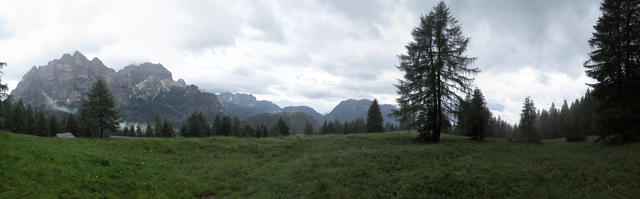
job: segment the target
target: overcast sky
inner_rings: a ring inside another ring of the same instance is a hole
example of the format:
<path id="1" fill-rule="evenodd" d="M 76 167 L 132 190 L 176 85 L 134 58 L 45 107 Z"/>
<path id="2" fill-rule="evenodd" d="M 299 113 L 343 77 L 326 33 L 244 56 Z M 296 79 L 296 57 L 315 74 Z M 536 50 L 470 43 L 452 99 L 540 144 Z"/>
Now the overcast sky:
<path id="1" fill-rule="evenodd" d="M 138 1 L 70 1 L 0 0 L 0 60 L 9 64 L 3 71 L 2 79 L 12 90 L 32 66 L 46 65 L 48 61 L 78 50 L 89 58 L 98 57 L 108 66 L 117 70 L 129 64 L 145 62 L 161 63 L 173 73 L 174 79 L 182 78 L 189 84 L 195 84 L 205 91 L 253 93 L 260 99 L 270 100 L 281 106 L 294 105 L 308 105 L 323 113 L 329 112 L 339 101 L 346 99 L 376 98 L 383 103 L 395 104 L 396 92 L 394 85 L 403 74 L 394 67 L 398 64 L 397 55 L 407 52 L 404 47 L 411 39 L 410 31 L 418 24 L 420 16 L 428 13 L 437 2 L 420 0 L 411 1 L 337 0 L 307 1 L 303 0 L 261 1 L 166 1 L 160 0 Z M 495 0 L 454 0 L 445 1 L 471 41 L 467 55 L 478 58 L 475 65 L 483 71 L 477 76 L 476 85 L 482 90 L 493 113 L 513 123 L 518 121 L 523 99 L 531 95 L 538 108 L 548 108 L 552 102 L 560 103 L 564 99 L 572 101 L 583 95 L 587 88 L 584 83 L 593 81 L 584 75 L 583 63 L 590 49 L 588 42 L 600 12 L 598 0 L 533 1 Z"/>

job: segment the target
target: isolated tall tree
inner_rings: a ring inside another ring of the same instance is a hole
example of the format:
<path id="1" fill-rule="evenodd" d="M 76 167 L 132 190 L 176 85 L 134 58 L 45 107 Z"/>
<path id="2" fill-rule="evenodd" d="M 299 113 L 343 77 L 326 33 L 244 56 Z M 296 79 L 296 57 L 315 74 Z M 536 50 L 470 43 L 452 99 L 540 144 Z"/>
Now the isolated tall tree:
<path id="1" fill-rule="evenodd" d="M 88 122 L 89 127 L 91 130 L 98 129 L 100 136 L 104 138 L 104 130 L 107 129 L 115 131 L 119 125 L 120 119 L 119 115 L 115 108 L 115 103 L 110 91 L 108 90 L 105 79 L 99 78 L 92 86 L 86 98 L 82 100 L 81 112 L 83 116 Z"/>
<path id="2" fill-rule="evenodd" d="M 458 24 L 456 19 L 452 16 L 444 2 L 440 2 L 428 15 L 421 17 L 419 26 L 413 29 L 412 34 L 414 41 L 406 45 L 407 53 L 399 56 L 400 62 L 398 69 L 405 72 L 404 77 L 397 86 L 400 96 L 397 100 L 400 107 L 395 113 L 403 123 L 412 123 L 418 126 L 420 137 L 427 142 L 438 142 L 444 126 L 451 123 L 450 115 L 457 111 L 458 103 L 463 100 L 458 93 L 468 93 L 469 85 L 474 79 L 468 76 L 478 73 L 480 69 L 468 67 L 476 60 L 465 55 L 469 39 L 463 36 L 462 29 Z"/>
<path id="3" fill-rule="evenodd" d="M 367 132 L 382 132 L 384 131 L 383 126 L 383 118 L 378 104 L 377 99 L 374 99 L 368 110 L 367 117 Z"/>
<path id="4" fill-rule="evenodd" d="M 539 142 L 540 138 L 537 133 L 535 125 L 536 125 L 536 109 L 532 100 L 527 96 L 524 103 L 519 125 L 519 130 L 521 134 L 521 138 L 528 142 Z"/>
<path id="5" fill-rule="evenodd" d="M 598 82 L 589 85 L 594 88 L 593 94 L 600 103 L 597 110 L 600 136 L 599 140 L 611 137 L 620 141 L 640 140 L 640 10 L 640 1 L 634 0 L 627 1 L 609 0 L 604 0 L 600 8 L 602 15 L 594 27 L 596 31 L 588 42 L 594 50 L 590 54 L 590 59 L 584 63 L 587 75 Z"/>

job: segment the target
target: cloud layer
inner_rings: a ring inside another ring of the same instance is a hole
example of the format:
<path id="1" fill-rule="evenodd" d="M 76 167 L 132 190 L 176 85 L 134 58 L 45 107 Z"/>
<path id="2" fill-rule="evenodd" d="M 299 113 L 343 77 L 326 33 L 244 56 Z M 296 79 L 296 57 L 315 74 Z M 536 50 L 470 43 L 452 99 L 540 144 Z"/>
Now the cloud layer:
<path id="1" fill-rule="evenodd" d="M 394 67 L 398 64 L 397 55 L 405 52 L 404 45 L 411 40 L 410 32 L 418 23 L 420 16 L 428 13 L 436 2 L 415 0 L 395 1 L 167 1 L 160 0 L 137 1 L 21 1 L 0 2 L 0 60 L 8 62 L 3 78 L 12 89 L 32 65 L 43 65 L 63 54 L 79 50 L 89 57 L 99 57 L 106 65 L 118 69 L 130 64 L 148 61 L 162 63 L 179 78 L 213 93 L 223 91 L 253 93 L 260 99 L 272 100 L 280 105 L 310 105 L 320 112 L 327 112 L 340 101 L 349 98 L 377 98 L 383 103 L 395 103 L 396 93 L 394 85 L 402 74 Z M 464 34 L 472 38 L 468 55 L 478 57 L 477 66 L 484 71 L 477 77 L 477 86 L 482 89 L 493 112 L 511 122 L 517 122 L 522 100 L 528 95 L 532 96 L 538 107 L 547 107 L 553 102 L 559 103 L 563 99 L 574 100 L 585 92 L 587 79 L 580 64 L 587 59 L 589 48 L 587 43 L 599 14 L 599 1 L 511 1 L 507 0 L 485 1 L 460 0 L 447 2 L 453 14 L 463 27 Z"/>

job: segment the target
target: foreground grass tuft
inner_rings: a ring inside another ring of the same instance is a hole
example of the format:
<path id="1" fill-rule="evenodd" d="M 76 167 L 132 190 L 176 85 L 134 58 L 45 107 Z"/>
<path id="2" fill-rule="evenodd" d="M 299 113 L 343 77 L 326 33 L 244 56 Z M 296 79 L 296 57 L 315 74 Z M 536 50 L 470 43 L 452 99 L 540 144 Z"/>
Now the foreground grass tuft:
<path id="1" fill-rule="evenodd" d="M 426 145 L 413 142 L 416 133 L 400 131 L 390 133 L 269 138 L 264 139 L 217 137 L 210 138 L 136 139 L 72 139 L 46 138 L 0 132 L 0 198 L 191 198 L 205 196 L 240 198 L 443 198 L 501 198 L 506 197 L 529 198 L 579 198 L 605 196 L 634 196 L 640 189 L 640 144 L 635 143 L 618 146 L 601 145 L 592 142 L 568 143 L 563 139 L 543 140 L 543 144 L 514 144 L 501 139 L 489 139 L 484 142 L 470 141 L 463 137 L 444 136 L 440 143 Z"/>

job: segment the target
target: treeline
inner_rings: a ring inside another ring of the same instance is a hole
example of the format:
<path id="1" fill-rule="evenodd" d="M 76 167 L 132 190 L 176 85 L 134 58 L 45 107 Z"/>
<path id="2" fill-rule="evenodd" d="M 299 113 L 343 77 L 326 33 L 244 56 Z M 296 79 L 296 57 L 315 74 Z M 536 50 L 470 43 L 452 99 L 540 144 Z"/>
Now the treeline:
<path id="1" fill-rule="evenodd" d="M 180 135 L 187 137 L 231 136 L 238 137 L 252 137 L 261 138 L 266 137 L 287 136 L 296 133 L 302 133 L 306 135 L 321 134 L 342 134 L 357 133 L 374 132 L 393 131 L 399 128 L 395 125 L 388 123 L 383 126 L 383 118 L 376 99 L 374 99 L 367 114 L 367 120 L 360 118 L 351 121 L 341 122 L 337 120 L 331 121 L 324 121 L 323 125 L 316 130 L 311 123 L 306 122 L 303 132 L 292 132 L 288 124 L 281 118 L 270 127 L 263 123 L 254 128 L 250 125 L 241 125 L 240 120 L 236 117 L 216 115 L 215 119 L 210 124 L 202 113 L 192 113 L 180 130 Z"/>
<path id="2" fill-rule="evenodd" d="M 576 100 L 569 105 L 565 99 L 560 109 L 556 108 L 555 104 L 552 103 L 551 107 L 547 110 L 543 109 L 536 114 L 537 118 L 536 127 L 541 133 L 541 138 L 545 139 L 565 137 L 567 141 L 579 141 L 586 140 L 587 136 L 596 134 L 595 129 L 594 117 L 596 116 L 595 109 L 595 102 L 589 89 L 582 98 Z"/>
<path id="3" fill-rule="evenodd" d="M 40 109 L 36 110 L 30 105 L 25 106 L 21 99 L 14 103 L 13 104 L 11 98 L 3 100 L 0 104 L 0 128 L 9 130 L 18 133 L 49 137 L 62 132 L 72 132 L 70 131 L 78 132 L 79 127 L 76 119 L 73 115 L 69 115 L 61 121 L 56 114 L 49 113 Z"/>
<path id="4" fill-rule="evenodd" d="M 221 136 L 248 137 L 254 137 L 258 138 L 280 136 L 287 136 L 291 134 L 288 124 L 279 118 L 278 122 L 269 128 L 266 125 L 262 124 L 254 128 L 249 125 L 241 125 L 238 117 L 224 116 L 217 115 L 211 124 L 208 123 L 206 117 L 201 113 L 197 112 L 190 115 L 185 123 L 180 130 L 180 135 L 187 137 L 198 137 Z"/>

